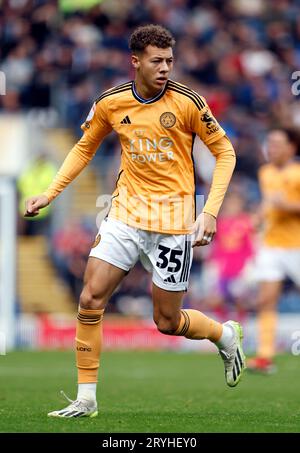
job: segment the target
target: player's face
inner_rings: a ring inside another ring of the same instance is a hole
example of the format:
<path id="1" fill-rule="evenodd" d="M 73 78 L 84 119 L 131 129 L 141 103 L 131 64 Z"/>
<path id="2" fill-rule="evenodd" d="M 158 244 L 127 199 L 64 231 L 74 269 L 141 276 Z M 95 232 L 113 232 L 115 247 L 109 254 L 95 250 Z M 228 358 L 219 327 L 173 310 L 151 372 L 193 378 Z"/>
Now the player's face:
<path id="1" fill-rule="evenodd" d="M 276 165 L 282 165 L 289 160 L 290 160 L 293 155 L 293 147 L 284 131 L 276 130 L 268 134 L 266 143 L 267 149 L 267 154 L 270 161 Z"/>
<path id="2" fill-rule="evenodd" d="M 137 76 L 141 82 L 154 92 L 162 90 L 166 83 L 173 67 L 173 55 L 172 48 L 163 49 L 149 45 L 145 49 L 141 54 L 132 56 L 132 62 L 137 72 Z"/>

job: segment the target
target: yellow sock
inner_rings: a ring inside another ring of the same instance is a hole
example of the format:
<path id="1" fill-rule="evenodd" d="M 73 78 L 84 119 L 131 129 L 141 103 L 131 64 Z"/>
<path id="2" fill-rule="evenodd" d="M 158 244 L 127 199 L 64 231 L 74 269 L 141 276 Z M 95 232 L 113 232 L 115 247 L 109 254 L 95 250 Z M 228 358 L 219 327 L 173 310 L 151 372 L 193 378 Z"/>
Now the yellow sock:
<path id="1" fill-rule="evenodd" d="M 258 328 L 258 348 L 257 355 L 260 357 L 271 359 L 275 354 L 276 333 L 277 319 L 277 312 L 274 308 L 274 310 L 267 310 L 259 311 L 257 316 Z"/>
<path id="2" fill-rule="evenodd" d="M 174 335 L 183 336 L 190 339 L 194 339 L 198 340 L 203 339 L 207 339 L 215 343 L 219 340 L 222 334 L 223 328 L 221 324 L 208 317 L 201 312 L 196 310 L 190 309 L 185 310 L 181 310 L 181 318 L 179 326 Z"/>
<path id="3" fill-rule="evenodd" d="M 93 383 L 97 382 L 101 348 L 102 346 L 102 321 L 104 310 L 89 310 L 79 307 L 79 310 L 77 318 L 76 333 L 76 362 L 78 370 L 78 383 Z"/>

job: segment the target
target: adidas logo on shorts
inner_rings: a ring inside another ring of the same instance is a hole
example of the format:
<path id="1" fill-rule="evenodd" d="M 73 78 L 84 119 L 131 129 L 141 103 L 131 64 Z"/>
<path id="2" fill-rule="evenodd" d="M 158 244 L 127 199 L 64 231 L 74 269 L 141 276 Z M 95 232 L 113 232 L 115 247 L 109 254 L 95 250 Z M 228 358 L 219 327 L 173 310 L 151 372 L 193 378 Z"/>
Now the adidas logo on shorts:
<path id="1" fill-rule="evenodd" d="M 166 279 L 164 279 L 164 282 L 172 283 L 176 283 L 176 281 L 174 275 L 172 275 Z"/>

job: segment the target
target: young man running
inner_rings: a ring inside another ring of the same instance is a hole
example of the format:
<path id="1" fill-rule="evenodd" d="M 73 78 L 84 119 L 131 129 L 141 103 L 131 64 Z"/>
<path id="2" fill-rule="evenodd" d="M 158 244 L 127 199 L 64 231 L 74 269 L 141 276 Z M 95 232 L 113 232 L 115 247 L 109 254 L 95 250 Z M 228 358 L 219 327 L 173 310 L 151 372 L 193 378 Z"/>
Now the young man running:
<path id="1" fill-rule="evenodd" d="M 103 93 L 95 102 L 83 126 L 84 134 L 68 155 L 53 182 L 45 193 L 27 200 L 25 216 L 38 216 L 39 210 L 53 201 L 90 161 L 106 135 L 115 130 L 119 136 L 122 150 L 120 170 L 109 214 L 103 222 L 88 261 L 79 306 L 76 335 L 76 350 L 78 374 L 78 392 L 76 400 L 64 409 L 50 412 L 48 416 L 59 417 L 97 416 L 96 386 L 98 379 L 99 358 L 102 344 L 102 319 L 106 305 L 113 292 L 139 258 L 153 276 L 152 296 L 154 320 L 159 331 L 168 335 L 179 335 L 196 340 L 207 339 L 216 344 L 224 363 L 226 383 L 232 388 L 238 384 L 245 366 L 245 360 L 242 348 L 242 328 L 232 320 L 221 324 L 209 318 L 199 311 L 181 308 L 183 296 L 187 289 L 192 257 L 192 247 L 210 244 L 216 231 L 216 219 L 235 166 L 235 152 L 224 131 L 213 116 L 204 98 L 189 88 L 169 79 L 173 64 L 173 47 L 175 42 L 169 31 L 158 25 L 149 25 L 137 28 L 130 37 L 131 61 L 136 73 L 135 80 L 115 87 Z M 196 133 L 217 159 L 210 192 L 201 214 L 195 220 L 195 189 L 192 150 Z"/>

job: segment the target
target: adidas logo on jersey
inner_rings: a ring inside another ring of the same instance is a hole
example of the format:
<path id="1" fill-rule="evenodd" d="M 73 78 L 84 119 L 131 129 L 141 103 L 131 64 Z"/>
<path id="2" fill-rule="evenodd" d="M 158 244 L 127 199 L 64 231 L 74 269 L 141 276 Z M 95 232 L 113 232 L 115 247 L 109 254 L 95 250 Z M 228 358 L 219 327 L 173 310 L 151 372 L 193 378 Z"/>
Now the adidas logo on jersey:
<path id="1" fill-rule="evenodd" d="M 172 275 L 166 279 L 164 279 L 164 282 L 172 283 L 176 283 L 174 275 Z"/>
<path id="2" fill-rule="evenodd" d="M 121 124 L 131 124 L 131 122 L 129 116 L 126 116 L 121 122 Z"/>

